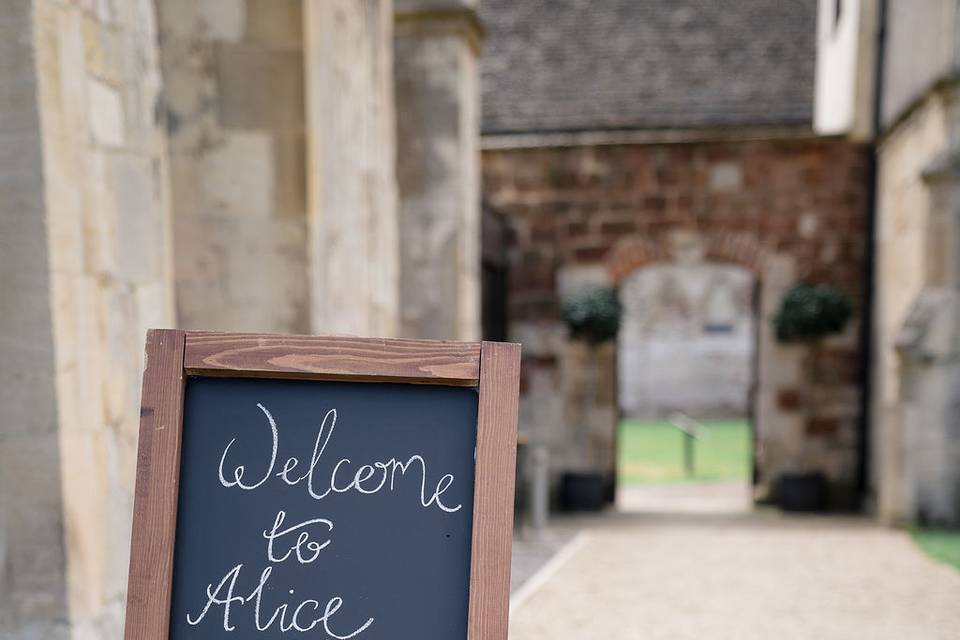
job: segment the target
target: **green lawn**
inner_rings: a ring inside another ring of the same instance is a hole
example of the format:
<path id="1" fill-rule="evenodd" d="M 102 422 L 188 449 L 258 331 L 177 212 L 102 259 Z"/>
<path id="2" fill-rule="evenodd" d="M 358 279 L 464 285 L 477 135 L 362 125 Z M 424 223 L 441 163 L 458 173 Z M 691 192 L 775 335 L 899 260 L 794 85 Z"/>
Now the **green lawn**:
<path id="1" fill-rule="evenodd" d="M 913 537 L 918 546 L 933 558 L 951 565 L 960 570 L 960 531 L 913 530 Z"/>
<path id="2" fill-rule="evenodd" d="M 684 472 L 683 449 L 683 434 L 666 420 L 624 420 L 620 426 L 618 448 L 618 478 L 621 483 L 665 482 L 692 480 L 748 479 L 750 472 L 750 431 L 746 420 L 707 420 L 701 421 L 707 428 L 704 436 L 694 443 L 695 476 L 688 478 Z"/>

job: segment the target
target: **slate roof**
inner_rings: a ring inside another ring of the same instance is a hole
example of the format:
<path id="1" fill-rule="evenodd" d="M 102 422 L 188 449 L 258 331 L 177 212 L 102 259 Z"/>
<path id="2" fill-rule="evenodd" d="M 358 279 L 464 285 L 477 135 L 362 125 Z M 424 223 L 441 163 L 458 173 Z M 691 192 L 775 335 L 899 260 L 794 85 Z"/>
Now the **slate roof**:
<path id="1" fill-rule="evenodd" d="M 482 60 L 482 126 L 484 134 L 501 133 L 767 125 L 810 125 L 812 120 L 816 27 L 816 0 L 480 0 L 480 14 L 487 31 Z"/>

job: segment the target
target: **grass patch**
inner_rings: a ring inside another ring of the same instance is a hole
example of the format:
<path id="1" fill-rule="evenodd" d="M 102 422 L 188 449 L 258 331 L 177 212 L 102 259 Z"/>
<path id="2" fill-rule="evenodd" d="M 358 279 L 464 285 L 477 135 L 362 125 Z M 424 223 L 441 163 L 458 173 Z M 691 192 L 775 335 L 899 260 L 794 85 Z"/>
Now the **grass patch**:
<path id="1" fill-rule="evenodd" d="M 640 483 L 739 479 L 747 480 L 750 473 L 751 437 L 747 420 L 702 420 L 707 429 L 705 435 L 694 443 L 694 462 L 695 474 L 691 477 L 685 475 L 683 453 L 683 434 L 666 420 L 625 420 L 620 425 L 618 447 L 618 478 L 620 483 Z"/>
<path id="2" fill-rule="evenodd" d="M 948 564 L 960 570 L 960 531 L 924 530 L 913 530 L 912 534 L 914 541 L 922 550 L 935 559 Z"/>

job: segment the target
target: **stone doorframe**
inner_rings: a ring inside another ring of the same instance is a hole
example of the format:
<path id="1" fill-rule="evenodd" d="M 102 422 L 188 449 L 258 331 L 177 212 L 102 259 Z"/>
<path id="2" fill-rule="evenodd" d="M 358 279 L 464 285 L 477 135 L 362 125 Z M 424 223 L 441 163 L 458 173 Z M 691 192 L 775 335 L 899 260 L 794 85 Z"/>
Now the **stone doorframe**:
<path id="1" fill-rule="evenodd" d="M 699 260 L 732 264 L 749 270 L 756 279 L 756 333 L 754 378 L 750 410 L 752 419 L 754 480 L 758 497 L 763 497 L 769 492 L 772 482 L 783 472 L 804 470 L 817 463 L 814 456 L 822 456 L 824 451 L 812 451 L 806 442 L 803 416 L 796 407 L 782 401 L 782 389 L 804 387 L 804 352 L 802 347 L 781 345 L 775 339 L 772 323 L 785 293 L 797 281 L 796 261 L 792 256 L 771 250 L 752 234 L 725 231 L 703 234 L 695 230 L 674 229 L 654 236 L 628 236 L 617 242 L 606 257 L 605 266 L 610 283 L 618 289 L 630 273 L 656 263 Z"/>

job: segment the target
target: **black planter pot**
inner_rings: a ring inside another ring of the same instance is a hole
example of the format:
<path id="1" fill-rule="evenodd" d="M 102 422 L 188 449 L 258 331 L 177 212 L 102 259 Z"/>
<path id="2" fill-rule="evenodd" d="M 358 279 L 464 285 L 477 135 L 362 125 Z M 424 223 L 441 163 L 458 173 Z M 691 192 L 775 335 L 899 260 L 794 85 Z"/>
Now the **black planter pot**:
<path id="1" fill-rule="evenodd" d="M 561 477 L 560 488 L 560 506 L 565 511 L 599 511 L 604 507 L 607 490 L 607 483 L 601 473 L 565 472 Z"/>
<path id="2" fill-rule="evenodd" d="M 777 480 L 775 492 L 777 505 L 782 511 L 797 512 L 823 512 L 826 508 L 826 479 L 822 473 L 808 473 L 806 474 L 785 474 Z"/>

